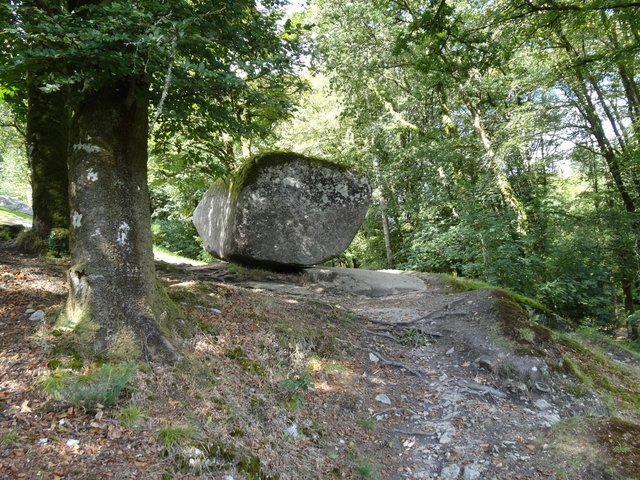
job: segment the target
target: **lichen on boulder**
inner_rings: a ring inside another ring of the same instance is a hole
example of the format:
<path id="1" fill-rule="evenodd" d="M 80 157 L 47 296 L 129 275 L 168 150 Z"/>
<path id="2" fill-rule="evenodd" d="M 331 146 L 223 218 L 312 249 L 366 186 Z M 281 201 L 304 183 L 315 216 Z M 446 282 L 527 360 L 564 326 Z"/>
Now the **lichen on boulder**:
<path id="1" fill-rule="evenodd" d="M 193 221 L 209 252 L 218 258 L 248 265 L 259 265 L 277 267 L 301 267 L 313 265 L 335 257 L 347 248 L 364 220 L 370 202 L 371 188 L 365 176 L 335 163 L 294 153 L 272 152 L 249 158 L 231 177 L 215 182 L 201 200 L 193 215 Z"/>

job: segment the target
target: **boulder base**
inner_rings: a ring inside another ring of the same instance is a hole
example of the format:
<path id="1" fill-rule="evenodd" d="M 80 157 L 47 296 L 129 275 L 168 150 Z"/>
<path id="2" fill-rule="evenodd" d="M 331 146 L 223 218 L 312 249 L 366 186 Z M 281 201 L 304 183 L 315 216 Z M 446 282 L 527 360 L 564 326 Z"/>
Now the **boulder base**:
<path id="1" fill-rule="evenodd" d="M 276 267 L 301 267 L 313 265 L 335 257 L 347 248 L 365 218 L 371 195 L 371 189 L 367 178 L 344 167 L 329 162 L 292 153 L 267 153 L 251 158 L 229 179 L 215 182 L 201 200 L 194 213 L 193 221 L 208 251 L 218 258 L 250 265 L 264 265 Z"/>

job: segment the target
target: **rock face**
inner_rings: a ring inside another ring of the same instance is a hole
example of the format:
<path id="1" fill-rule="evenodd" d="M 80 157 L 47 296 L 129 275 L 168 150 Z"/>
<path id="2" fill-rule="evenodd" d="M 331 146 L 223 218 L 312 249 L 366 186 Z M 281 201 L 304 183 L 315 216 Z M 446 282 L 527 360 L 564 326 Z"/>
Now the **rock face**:
<path id="1" fill-rule="evenodd" d="M 368 208 L 371 192 L 368 180 L 363 176 L 333 163 L 292 153 L 266 153 L 249 159 L 231 179 L 216 181 L 202 199 L 194 212 L 193 221 L 209 252 L 219 258 L 251 265 L 264 265 L 278 267 L 300 267 L 313 265 L 334 257 L 347 248 L 363 221 Z"/>

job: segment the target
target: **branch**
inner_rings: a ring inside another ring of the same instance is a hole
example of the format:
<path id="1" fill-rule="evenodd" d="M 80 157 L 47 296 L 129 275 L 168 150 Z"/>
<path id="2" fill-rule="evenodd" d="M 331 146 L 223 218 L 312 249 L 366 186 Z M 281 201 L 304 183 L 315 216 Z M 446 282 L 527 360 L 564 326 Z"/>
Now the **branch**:
<path id="1" fill-rule="evenodd" d="M 149 134 L 151 134 L 154 128 L 156 123 L 160 116 L 162 112 L 164 103 L 169 89 L 172 77 L 173 59 L 173 55 L 172 55 L 168 66 L 164 84 L 160 99 L 153 119 L 149 127 Z M 175 55 L 176 43 L 176 38 L 174 38 L 172 42 L 172 50 Z"/>
<path id="2" fill-rule="evenodd" d="M 26 133 L 23 129 L 19 127 L 17 123 L 13 122 L 15 123 L 0 123 L 0 127 L 13 128 L 23 137 L 26 138 Z"/>

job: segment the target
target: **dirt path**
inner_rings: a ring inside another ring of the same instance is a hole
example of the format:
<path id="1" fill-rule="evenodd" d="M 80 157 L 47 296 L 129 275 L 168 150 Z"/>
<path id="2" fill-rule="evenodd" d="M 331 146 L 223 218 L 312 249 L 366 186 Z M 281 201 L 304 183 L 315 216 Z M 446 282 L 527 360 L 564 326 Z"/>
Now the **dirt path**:
<path id="1" fill-rule="evenodd" d="M 312 269 L 303 274 L 282 274 L 216 264 L 207 266 L 158 264 L 158 270 L 172 298 L 179 303 L 192 322 L 192 332 L 178 340 L 187 360 L 176 367 L 149 365 L 137 372 L 134 391 L 115 408 L 88 412 L 50 402 L 38 386 L 46 375 L 70 374 L 92 368 L 90 363 L 69 368 L 77 360 L 72 337 L 56 331 L 53 321 L 65 302 L 65 262 L 19 256 L 2 242 L 0 254 L 0 479 L 26 478 L 234 479 L 324 480 L 515 479 L 631 479 L 640 453 L 638 425 L 608 422 L 610 412 L 587 390 L 574 397 L 575 381 L 559 367 L 563 357 L 546 330 L 531 324 L 523 310 L 495 289 L 458 293 L 438 276 L 339 269 Z M 593 414 L 602 415 L 595 423 L 567 423 L 578 431 L 562 437 L 558 425 Z M 302 393 L 297 382 L 283 388 L 283 379 L 296 380 L 303 371 L 314 381 L 316 388 Z M 167 447 L 163 431 L 183 431 L 177 442 Z M 636 368 L 635 360 L 616 354 L 612 358 L 623 367 Z M 43 309 L 45 320 L 32 321 L 27 309 Z M 140 413 L 136 421 L 126 421 L 125 412 L 132 408 Z M 616 460 L 627 461 L 622 470 L 613 468 Z M 596 443 L 610 443 L 609 450 L 598 450 Z M 302 394 L 292 408 L 293 393 Z"/>
<path id="2" fill-rule="evenodd" d="M 598 400 L 590 394 L 578 399 L 562 390 L 563 375 L 550 370 L 544 361 L 533 355 L 513 353 L 513 345 L 497 331 L 498 302 L 505 301 L 498 292 L 488 290 L 454 293 L 438 276 L 363 271 L 353 272 L 339 269 L 306 274 L 312 281 L 297 291 L 290 285 L 274 282 L 245 282 L 245 286 L 313 297 L 319 300 L 335 302 L 357 314 L 363 323 L 357 347 L 361 352 L 360 360 L 366 364 L 364 377 L 377 401 L 368 409 L 387 447 L 379 455 L 384 456 L 391 452 L 393 466 L 384 478 L 405 479 L 540 479 L 557 478 L 549 448 L 550 427 L 562 419 L 578 415 L 606 413 Z M 589 478 L 605 478 L 595 472 Z"/>

